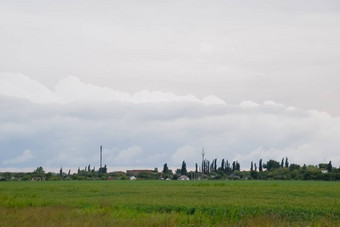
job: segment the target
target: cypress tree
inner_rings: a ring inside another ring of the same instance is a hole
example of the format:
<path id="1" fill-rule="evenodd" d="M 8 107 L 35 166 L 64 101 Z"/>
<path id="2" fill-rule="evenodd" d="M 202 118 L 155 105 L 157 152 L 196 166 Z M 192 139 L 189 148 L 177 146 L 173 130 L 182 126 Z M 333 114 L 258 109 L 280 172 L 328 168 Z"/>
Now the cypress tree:
<path id="1" fill-rule="evenodd" d="M 161 171 L 165 174 L 167 174 L 169 170 L 166 162 L 163 166 L 163 171 Z"/>
<path id="2" fill-rule="evenodd" d="M 181 171 L 181 175 L 186 175 L 187 173 L 186 164 L 184 160 L 182 163 Z"/>
<path id="3" fill-rule="evenodd" d="M 262 172 L 263 170 L 262 159 L 260 159 L 259 162 L 259 171 Z"/>
<path id="4" fill-rule="evenodd" d="M 289 157 L 286 157 L 285 162 L 285 168 L 288 168 L 289 167 L 288 158 Z"/>
<path id="5" fill-rule="evenodd" d="M 329 163 L 327 167 L 328 172 L 331 172 L 332 170 L 332 165 L 330 160 Z"/>

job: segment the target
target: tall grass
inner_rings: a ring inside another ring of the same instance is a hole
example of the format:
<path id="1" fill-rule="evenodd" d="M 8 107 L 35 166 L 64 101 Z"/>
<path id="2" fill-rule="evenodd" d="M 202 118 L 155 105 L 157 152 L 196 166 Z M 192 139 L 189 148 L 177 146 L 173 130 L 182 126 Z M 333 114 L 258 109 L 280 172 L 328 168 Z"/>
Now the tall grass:
<path id="1" fill-rule="evenodd" d="M 340 184 L 336 182 L 274 181 L 192 181 L 188 182 L 178 181 L 61 181 L 57 182 L 0 182 L 0 226 L 28 225 L 57 226 L 63 225 L 70 226 L 96 225 L 103 226 L 107 225 L 124 226 L 174 226 L 183 225 L 187 226 L 252 225 L 270 226 L 274 225 L 313 225 L 317 226 L 330 225 L 340 225 Z"/>

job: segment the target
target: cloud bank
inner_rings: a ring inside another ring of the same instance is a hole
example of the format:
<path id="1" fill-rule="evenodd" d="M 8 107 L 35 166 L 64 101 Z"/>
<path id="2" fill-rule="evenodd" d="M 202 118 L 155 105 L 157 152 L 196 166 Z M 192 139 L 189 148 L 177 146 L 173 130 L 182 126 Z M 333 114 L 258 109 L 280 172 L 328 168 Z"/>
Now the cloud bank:
<path id="1" fill-rule="evenodd" d="M 124 167 L 143 167 L 147 168 L 160 167 L 166 162 L 170 166 L 180 166 L 182 161 L 186 161 L 188 167 L 192 167 L 201 160 L 200 151 L 204 146 L 207 159 L 217 158 L 219 162 L 223 158 L 239 161 L 243 169 L 249 169 L 251 161 L 287 158 L 292 162 L 300 164 L 316 164 L 331 160 L 336 166 L 340 165 L 340 118 L 315 110 L 304 110 L 296 107 L 288 106 L 270 100 L 263 103 L 246 100 L 237 105 L 229 105 L 216 96 L 209 96 L 201 99 L 189 94 L 184 96 L 158 91 L 140 91 L 132 94 L 82 82 L 77 77 L 68 77 L 59 81 L 52 91 L 40 83 L 23 74 L 1 73 L 0 81 L 0 169 L 11 168 L 34 168 L 41 166 L 48 168 L 57 168 L 61 166 L 83 167 L 89 164 L 99 167 L 99 146 L 103 145 L 104 162 L 108 165 L 110 171 Z"/>
<path id="2" fill-rule="evenodd" d="M 172 93 L 167 93 L 160 91 L 152 91 L 144 90 L 131 95 L 128 93 L 115 90 L 106 87 L 102 87 L 90 84 L 87 84 L 72 76 L 64 78 L 57 83 L 53 92 L 41 84 L 22 74 L 2 73 L 0 75 L 0 95 L 26 99 L 34 103 L 43 103 L 41 104 L 53 103 L 66 104 L 76 102 L 98 102 L 102 103 L 114 101 L 136 103 L 134 104 L 143 103 L 153 103 L 176 102 L 199 102 L 207 105 L 212 104 L 226 104 L 223 100 L 211 95 L 200 99 L 192 95 L 178 96 Z"/>

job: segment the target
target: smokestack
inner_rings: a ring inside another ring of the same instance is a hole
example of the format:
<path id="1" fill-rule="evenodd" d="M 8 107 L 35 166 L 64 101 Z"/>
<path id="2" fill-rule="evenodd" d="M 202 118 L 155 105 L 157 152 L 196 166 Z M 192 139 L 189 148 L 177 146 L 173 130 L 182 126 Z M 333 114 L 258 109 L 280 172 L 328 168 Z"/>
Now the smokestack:
<path id="1" fill-rule="evenodd" d="M 100 147 L 100 168 L 102 168 L 102 144 Z"/>

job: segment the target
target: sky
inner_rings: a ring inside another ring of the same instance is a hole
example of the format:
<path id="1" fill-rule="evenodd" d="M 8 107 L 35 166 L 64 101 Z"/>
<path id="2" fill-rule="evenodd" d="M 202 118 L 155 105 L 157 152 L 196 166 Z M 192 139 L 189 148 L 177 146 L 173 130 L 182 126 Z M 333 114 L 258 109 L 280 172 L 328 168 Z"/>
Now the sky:
<path id="1" fill-rule="evenodd" d="M 239 161 L 242 169 L 249 169 L 251 161 L 288 158 L 291 163 L 315 165 L 332 161 L 333 165 L 340 166 L 340 1 L 292 0 L 240 0 L 187 0 L 105 1 L 73 0 L 47 1 L 43 0 L 23 1 L 3 0 L 0 4 L 0 171 L 33 170 L 42 165 L 44 169 L 58 171 L 60 167 L 74 169 L 89 165 L 99 167 L 99 147 L 103 144 L 103 161 L 110 171 L 134 168 L 161 168 L 165 162 L 172 168 L 179 168 L 184 159 L 190 169 L 201 162 L 201 153 L 203 146 L 208 159 Z"/>

